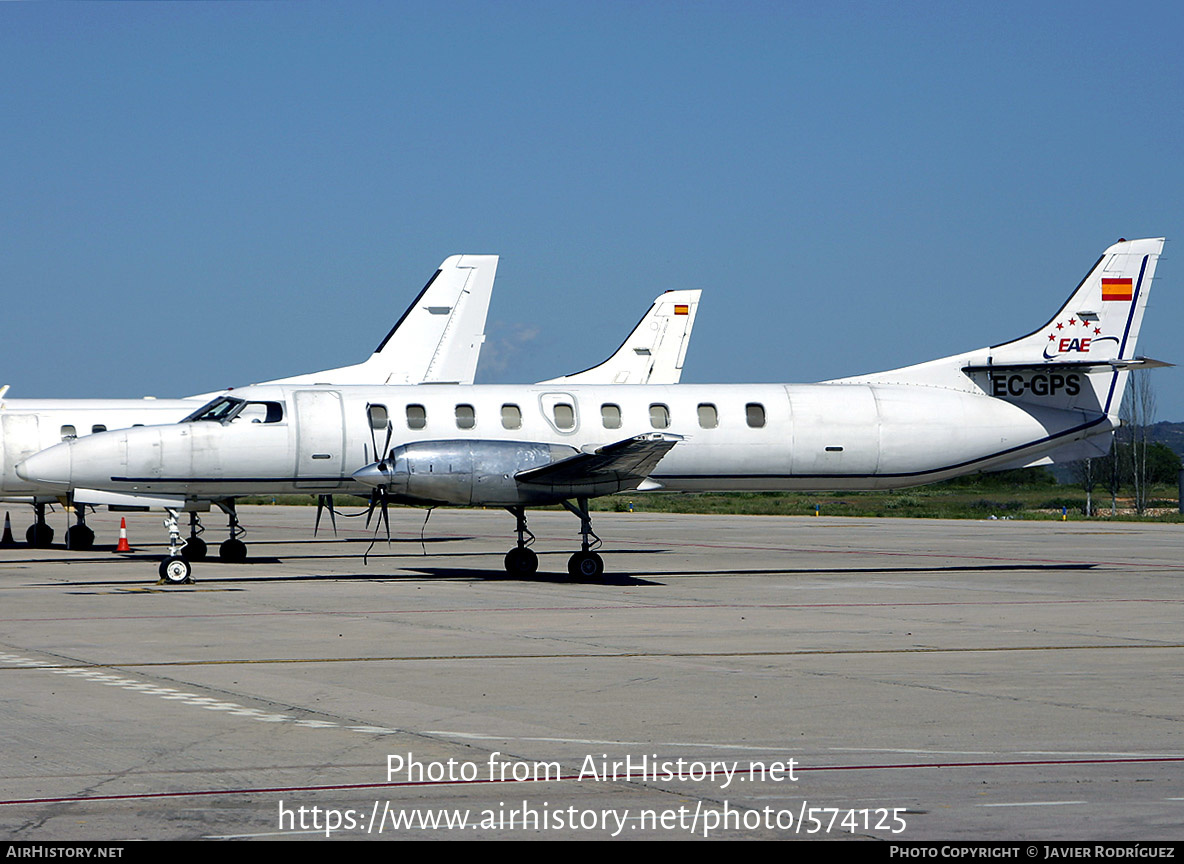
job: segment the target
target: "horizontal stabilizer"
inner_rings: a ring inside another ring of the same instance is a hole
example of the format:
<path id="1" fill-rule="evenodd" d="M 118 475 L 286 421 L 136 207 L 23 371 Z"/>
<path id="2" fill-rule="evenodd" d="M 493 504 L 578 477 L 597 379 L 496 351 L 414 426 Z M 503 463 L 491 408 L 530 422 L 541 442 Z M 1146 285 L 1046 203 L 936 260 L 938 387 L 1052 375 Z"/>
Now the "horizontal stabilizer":
<path id="1" fill-rule="evenodd" d="M 652 472 L 662 458 L 682 437 L 666 433 L 649 433 L 601 447 L 590 453 L 580 453 L 544 466 L 520 472 L 514 476 L 518 482 L 545 485 L 586 485 L 616 483 L 620 490 L 634 488 Z"/>
<path id="2" fill-rule="evenodd" d="M 1144 357 L 1137 357 L 1126 360 L 1120 359 L 1089 361 L 1058 361 L 1000 364 L 971 364 L 962 367 L 962 371 L 967 373 L 990 372 L 1014 372 L 1035 371 L 1046 372 L 1062 369 L 1074 371 L 1130 370 L 1173 367 L 1175 364 Z"/>

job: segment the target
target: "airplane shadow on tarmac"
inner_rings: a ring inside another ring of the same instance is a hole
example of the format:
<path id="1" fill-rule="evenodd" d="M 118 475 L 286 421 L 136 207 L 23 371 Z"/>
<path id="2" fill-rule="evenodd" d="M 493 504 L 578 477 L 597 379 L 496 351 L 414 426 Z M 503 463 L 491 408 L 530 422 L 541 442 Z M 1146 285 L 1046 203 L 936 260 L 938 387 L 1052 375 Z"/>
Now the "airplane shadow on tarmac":
<path id="1" fill-rule="evenodd" d="M 780 568 L 732 568 L 716 570 L 635 570 L 624 572 L 607 572 L 598 579 L 580 579 L 563 572 L 540 571 L 528 578 L 510 576 L 503 569 L 477 566 L 471 568 L 426 566 L 406 561 L 406 555 L 376 559 L 370 572 L 276 575 L 225 575 L 226 569 L 195 574 L 194 585 L 230 587 L 234 585 L 315 582 L 413 582 L 429 578 L 499 582 L 526 582 L 618 587 L 665 586 L 665 580 L 709 577 L 792 576 L 819 577 L 853 575 L 943 574 L 1002 572 L 1046 572 L 1087 571 L 1097 568 L 1093 563 L 1036 563 L 953 565 L 941 567 Z M 102 587 L 130 587 L 143 585 L 148 579 L 136 582 L 104 580 L 76 581 L 60 584 L 62 588 Z M 381 572 L 381 563 L 400 559 L 399 573 Z M 248 559 L 245 563 L 283 563 L 294 559 L 292 555 L 279 559 Z M 129 558 L 80 559 L 94 562 L 127 563 Z M 460 553 L 472 557 L 490 558 L 489 553 Z M 167 590 L 183 590 L 184 586 L 167 586 Z M 44 562 L 48 559 L 37 559 L 26 563 Z M 462 557 L 451 553 L 448 558 Z M 294 556 L 314 558 L 323 556 Z"/>

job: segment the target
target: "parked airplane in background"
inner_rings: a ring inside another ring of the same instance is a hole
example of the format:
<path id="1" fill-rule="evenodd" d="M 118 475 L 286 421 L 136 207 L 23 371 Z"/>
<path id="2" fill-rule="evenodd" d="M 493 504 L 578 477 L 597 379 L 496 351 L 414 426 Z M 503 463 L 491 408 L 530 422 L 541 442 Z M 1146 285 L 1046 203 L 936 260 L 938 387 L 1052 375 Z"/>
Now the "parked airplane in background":
<path id="1" fill-rule="evenodd" d="M 376 502 L 503 506 L 517 517 L 518 544 L 505 557 L 506 570 L 523 576 L 535 572 L 538 558 L 528 545 L 525 506 L 561 503 L 580 518 L 582 543 L 568 563 L 571 574 L 592 579 L 603 573 L 587 499 L 624 490 L 710 491 L 876 489 L 903 487 L 1033 462 L 1065 446 L 1112 434 L 1129 370 L 1162 364 L 1134 355 L 1136 343 L 1163 239 L 1119 241 L 1108 248 L 1051 321 L 1019 339 L 892 371 L 815 384 L 627 386 L 545 384 L 530 386 L 417 387 L 413 388 L 260 386 L 221 396 L 180 424 L 103 433 L 51 447 L 17 466 L 18 475 L 35 482 L 170 497 L 179 510 L 189 498 L 245 495 L 258 488 L 322 493 L 375 489 Z M 178 555 L 180 536 L 174 529 L 170 557 L 159 566 L 163 580 L 187 582 L 191 566 Z"/>
<path id="2" fill-rule="evenodd" d="M 377 382 L 386 386 L 419 382 L 473 384 L 498 257 L 466 255 L 448 258 L 366 363 L 273 381 L 265 384 L 304 385 Z M 53 531 L 44 521 L 44 505 L 69 493 L 78 522 L 67 531 L 68 548 L 90 549 L 95 536 L 84 520 L 85 505 L 174 508 L 176 502 L 154 496 L 88 489 L 78 490 L 40 487 L 17 478 L 12 470 L 15 462 L 68 437 L 114 429 L 177 422 L 215 393 L 183 400 L 13 400 L 0 404 L 0 496 L 35 504 L 39 519 L 26 533 L 31 545 L 49 545 Z M 619 350 L 606 361 L 572 377 L 596 376 L 598 380 L 674 384 L 679 380 L 701 293 L 700 289 L 668 291 L 658 297 Z M 230 536 L 218 549 L 223 561 L 242 561 L 246 555 L 232 496 L 190 497 L 183 508 L 190 513 L 190 538 L 184 545 L 184 557 L 200 561 L 207 552 L 195 514 L 215 504 L 228 513 Z M 327 501 L 332 513 L 332 496 L 324 495 L 317 511 Z M 253 494 L 275 492 L 262 485 Z"/>
<path id="3" fill-rule="evenodd" d="M 498 263 L 497 255 L 453 255 L 444 261 L 365 363 L 265 382 L 271 384 L 358 384 L 473 383 Z M 45 506 L 62 496 L 61 490 L 40 488 L 17 477 L 12 468 L 24 458 L 60 442 L 112 429 L 178 422 L 213 397 L 217 392 L 180 399 L 9 399 L 0 401 L 0 500 L 34 505 L 37 521 L 26 531 L 26 540 L 35 547 L 52 544 L 53 530 L 45 521 Z M 90 549 L 95 535 L 85 523 L 83 504 L 103 503 L 128 507 L 152 506 L 153 502 L 137 500 L 135 496 L 110 496 L 104 502 L 74 501 L 77 523 L 66 531 L 66 546 L 73 549 Z M 232 498 L 217 502 L 230 518 L 230 536 L 219 551 L 224 560 L 240 560 L 246 555 Z M 205 556 L 205 543 L 197 537 L 196 511 L 209 511 L 210 500 L 194 500 L 189 506 L 192 531 L 189 554 L 198 559 Z"/>

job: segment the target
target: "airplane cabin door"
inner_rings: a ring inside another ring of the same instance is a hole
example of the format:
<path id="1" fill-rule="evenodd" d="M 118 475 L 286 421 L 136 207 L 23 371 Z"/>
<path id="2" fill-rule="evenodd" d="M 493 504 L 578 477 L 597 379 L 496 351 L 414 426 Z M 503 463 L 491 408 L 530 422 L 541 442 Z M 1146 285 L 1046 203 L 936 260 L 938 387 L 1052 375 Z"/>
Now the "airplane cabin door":
<path id="1" fill-rule="evenodd" d="M 340 392 L 327 390 L 299 390 L 294 392 L 297 431 L 296 488 L 313 490 L 338 488 L 341 484 L 343 473 L 344 436 L 343 407 Z"/>
<path id="2" fill-rule="evenodd" d="M 41 443 L 39 436 L 38 416 L 31 414 L 6 414 L 0 416 L 0 431 L 2 435 L 0 442 L 0 477 L 3 481 L 4 488 L 19 488 L 23 483 L 14 472 L 15 465 L 50 445 Z"/>

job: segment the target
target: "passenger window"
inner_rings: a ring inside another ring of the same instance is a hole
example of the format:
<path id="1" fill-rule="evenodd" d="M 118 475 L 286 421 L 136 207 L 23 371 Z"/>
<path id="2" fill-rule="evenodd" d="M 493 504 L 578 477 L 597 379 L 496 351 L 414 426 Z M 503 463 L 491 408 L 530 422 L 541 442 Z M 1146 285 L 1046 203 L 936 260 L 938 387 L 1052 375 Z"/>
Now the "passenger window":
<path id="1" fill-rule="evenodd" d="M 375 430 L 381 430 L 386 428 L 389 419 L 386 406 L 381 404 L 372 404 L 368 406 L 368 414 L 370 427 Z"/>
<path id="2" fill-rule="evenodd" d="M 651 426 L 656 429 L 664 429 L 669 427 L 670 421 L 669 408 L 664 404 L 654 403 L 650 405 L 650 418 Z"/>
<path id="3" fill-rule="evenodd" d="M 406 416 L 407 424 L 409 429 L 417 430 L 425 428 L 426 424 L 426 410 L 424 406 L 420 404 L 410 404 L 406 406 Z"/>
<path id="4" fill-rule="evenodd" d="M 61 425 L 60 432 L 61 440 L 64 441 L 76 438 L 77 434 L 75 426 L 71 425 Z"/>
<path id="5" fill-rule="evenodd" d="M 504 429 L 517 429 L 521 428 L 522 422 L 522 414 L 519 406 L 511 403 L 502 404 L 501 413 L 501 421 Z"/>
<path id="6" fill-rule="evenodd" d="M 92 434 L 107 431 L 107 427 L 102 424 L 96 424 L 92 426 Z"/>
<path id="7" fill-rule="evenodd" d="M 620 405 L 606 403 L 601 405 L 602 422 L 605 429 L 616 429 L 621 428 L 622 422 Z"/>
<path id="8" fill-rule="evenodd" d="M 710 403 L 700 403 L 698 406 L 698 420 L 700 428 L 709 429 L 717 428 L 718 424 L 718 414 L 716 406 Z"/>
<path id="9" fill-rule="evenodd" d="M 475 425 L 475 408 L 470 404 L 457 404 L 455 410 L 456 424 L 459 429 L 472 429 Z"/>
<path id="10" fill-rule="evenodd" d="M 748 403 L 746 406 L 746 415 L 747 425 L 752 428 L 762 428 L 765 424 L 765 408 L 759 403 Z"/>
<path id="11" fill-rule="evenodd" d="M 553 413 L 555 425 L 559 430 L 570 430 L 574 428 L 575 424 L 574 408 L 570 403 L 558 402 L 553 406 Z"/>

